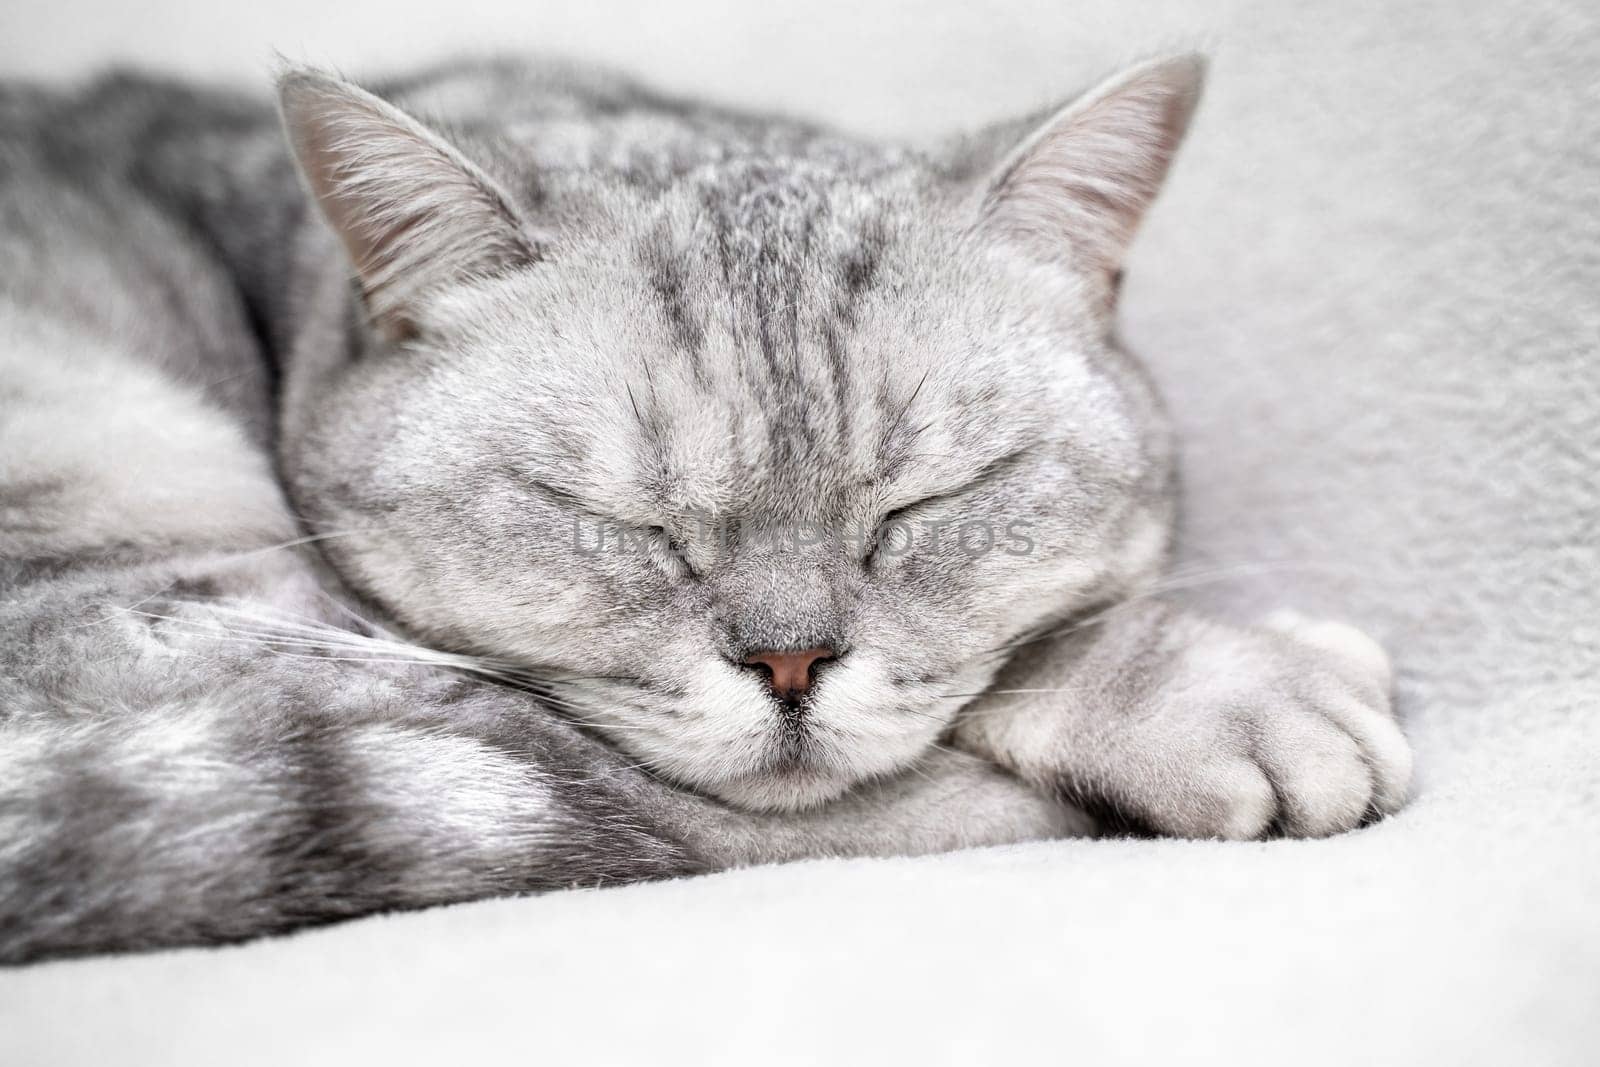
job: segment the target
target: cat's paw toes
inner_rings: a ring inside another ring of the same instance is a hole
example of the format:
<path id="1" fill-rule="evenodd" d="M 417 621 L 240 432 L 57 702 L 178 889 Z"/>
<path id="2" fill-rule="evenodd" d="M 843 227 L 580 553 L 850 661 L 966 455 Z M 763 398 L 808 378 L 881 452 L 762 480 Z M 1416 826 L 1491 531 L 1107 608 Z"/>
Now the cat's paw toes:
<path id="1" fill-rule="evenodd" d="M 1376 808 L 1375 781 L 1356 741 L 1327 721 L 1294 708 L 1280 715 L 1264 711 L 1240 720 L 1227 738 L 1187 757 L 1164 778 L 1151 780 L 1141 821 L 1160 833 L 1179 837 L 1251 840 L 1273 836 L 1322 837 L 1355 828 Z"/>
<path id="2" fill-rule="evenodd" d="M 1309 619 L 1290 612 L 1279 612 L 1267 620 L 1267 625 L 1293 639 L 1298 646 L 1322 655 L 1302 662 L 1301 701 L 1354 741 L 1372 780 L 1371 810 L 1376 814 L 1389 814 L 1401 808 L 1408 794 L 1413 770 L 1412 752 L 1395 719 L 1391 704 L 1392 667 L 1388 656 L 1372 637 L 1345 623 Z M 1300 658 L 1291 652 L 1291 662 Z"/>
<path id="3" fill-rule="evenodd" d="M 1180 787 L 1160 803 L 1145 805 L 1137 817 L 1151 829 L 1168 836 L 1205 839 L 1251 840 L 1266 836 L 1277 818 L 1278 800 L 1272 782 L 1255 762 L 1241 754 L 1235 757 L 1197 762 L 1189 768 Z"/>
<path id="4" fill-rule="evenodd" d="M 1369 637 L 1346 625 L 1279 615 L 1266 624 L 1277 635 L 1265 641 L 1244 636 L 1196 649 L 1159 712 L 1146 718 L 1126 752 L 1139 753 L 1139 774 L 1125 776 L 1121 783 L 1138 819 L 1156 830 L 1176 836 L 1245 839 L 1269 836 L 1322 837 L 1352 829 L 1369 819 L 1397 811 L 1407 797 L 1412 771 L 1411 750 L 1393 717 L 1388 693 L 1389 659 Z"/>
<path id="5" fill-rule="evenodd" d="M 1113 646 L 1102 667 L 1113 667 L 1104 677 L 1079 664 L 1077 669 L 1100 684 L 1014 692 L 1072 693 L 1075 699 L 1054 705 L 1041 701 L 1019 714 L 1004 704 L 977 710 L 962 721 L 960 737 L 972 750 L 1012 769 L 1041 789 L 1060 794 L 1092 811 L 1104 832 L 1143 831 L 1188 838 L 1255 839 L 1272 836 L 1321 837 L 1356 828 L 1368 820 L 1399 810 L 1409 793 L 1412 753 L 1391 712 L 1389 658 L 1375 642 L 1353 627 L 1281 613 L 1254 627 L 1241 627 L 1168 612 L 1157 616 L 1162 627 L 1133 670 L 1116 673 L 1125 651 Z"/>
<path id="6" fill-rule="evenodd" d="M 1377 710 L 1348 697 L 1330 695 L 1264 711 L 1256 718 L 1257 735 L 1252 744 L 1253 756 L 1274 785 L 1278 806 L 1274 829 L 1291 837 L 1321 837 L 1355 828 L 1367 818 L 1392 812 L 1403 802 L 1410 777 L 1410 751 L 1386 709 Z"/>
<path id="7" fill-rule="evenodd" d="M 1388 655 L 1376 641 L 1355 627 L 1337 621 L 1313 619 L 1288 609 L 1280 609 L 1263 619 L 1263 625 L 1323 651 L 1359 673 L 1386 694 L 1392 683 L 1392 666 Z"/>

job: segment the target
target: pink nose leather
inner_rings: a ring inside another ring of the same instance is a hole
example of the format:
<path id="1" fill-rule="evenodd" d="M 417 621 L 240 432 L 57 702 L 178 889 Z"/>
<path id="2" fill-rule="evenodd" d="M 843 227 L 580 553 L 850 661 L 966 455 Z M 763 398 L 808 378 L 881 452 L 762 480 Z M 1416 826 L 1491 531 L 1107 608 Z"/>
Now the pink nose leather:
<path id="1" fill-rule="evenodd" d="M 747 665 L 764 668 L 768 675 L 769 684 L 774 692 L 780 699 L 791 700 L 807 691 L 812 683 L 812 675 L 815 664 L 834 658 L 833 650 L 825 648 L 815 648 L 806 650 L 786 652 L 764 651 L 754 653 L 746 657 L 743 662 Z"/>

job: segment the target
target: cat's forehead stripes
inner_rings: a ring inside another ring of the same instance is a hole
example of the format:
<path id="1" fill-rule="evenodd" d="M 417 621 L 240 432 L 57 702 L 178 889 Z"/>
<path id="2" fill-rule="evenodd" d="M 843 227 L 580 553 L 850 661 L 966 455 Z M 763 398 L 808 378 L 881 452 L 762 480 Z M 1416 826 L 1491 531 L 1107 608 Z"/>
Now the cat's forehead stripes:
<path id="1" fill-rule="evenodd" d="M 907 444 L 934 414 L 943 422 L 963 417 L 960 409 L 940 411 L 944 388 L 904 371 L 905 318 L 917 306 L 903 297 L 917 288 L 896 256 L 896 240 L 916 223 L 915 174 L 876 183 L 820 165 L 778 167 L 758 158 L 701 168 L 655 205 L 653 219 L 636 237 L 632 254 L 670 348 L 653 356 L 649 398 L 628 398 L 642 428 L 671 471 L 663 481 L 680 485 L 701 481 L 681 467 L 713 467 L 691 448 L 674 446 L 674 438 L 686 436 L 700 449 L 708 441 L 698 419 L 722 418 L 726 432 L 718 439 L 735 472 L 723 485 L 791 502 L 893 474 L 911 450 Z M 894 307 L 868 321 L 866 312 L 882 286 L 896 286 Z M 909 410 L 925 384 L 924 411 Z"/>

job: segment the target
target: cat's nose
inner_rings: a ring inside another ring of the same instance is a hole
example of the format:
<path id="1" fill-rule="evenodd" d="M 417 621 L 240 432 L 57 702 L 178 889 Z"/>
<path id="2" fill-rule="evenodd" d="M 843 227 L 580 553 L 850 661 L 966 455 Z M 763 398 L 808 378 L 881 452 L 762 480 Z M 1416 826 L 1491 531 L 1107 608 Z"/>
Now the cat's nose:
<path id="1" fill-rule="evenodd" d="M 796 703 L 810 689 L 819 665 L 836 659 L 836 652 L 831 648 L 818 647 L 797 651 L 757 651 L 746 656 L 742 661 L 744 665 L 763 672 L 774 694 L 785 703 Z"/>

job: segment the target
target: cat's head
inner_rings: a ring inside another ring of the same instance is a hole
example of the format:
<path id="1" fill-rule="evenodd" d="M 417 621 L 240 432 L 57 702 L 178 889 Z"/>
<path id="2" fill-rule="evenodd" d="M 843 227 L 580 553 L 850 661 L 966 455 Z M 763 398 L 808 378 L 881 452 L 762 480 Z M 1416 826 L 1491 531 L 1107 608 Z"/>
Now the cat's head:
<path id="1" fill-rule="evenodd" d="M 707 113 L 610 115 L 598 131 L 571 124 L 443 129 L 339 80 L 301 71 L 282 80 L 285 123 L 308 184 L 353 264 L 360 293 L 356 351 L 291 387 L 286 465 L 298 503 L 322 530 L 346 579 L 432 642 L 513 663 L 549 679 L 556 703 L 662 775 L 747 807 L 793 809 L 914 763 L 992 677 L 1010 645 L 1049 622 L 1123 594 L 1156 569 L 1168 543 L 1172 508 L 1167 432 L 1148 384 L 1111 338 L 1120 261 L 1175 152 L 1198 92 L 1202 64 L 1188 57 L 1143 66 L 1072 103 L 1000 151 L 936 157 L 872 147 L 790 124 L 768 129 Z"/>

